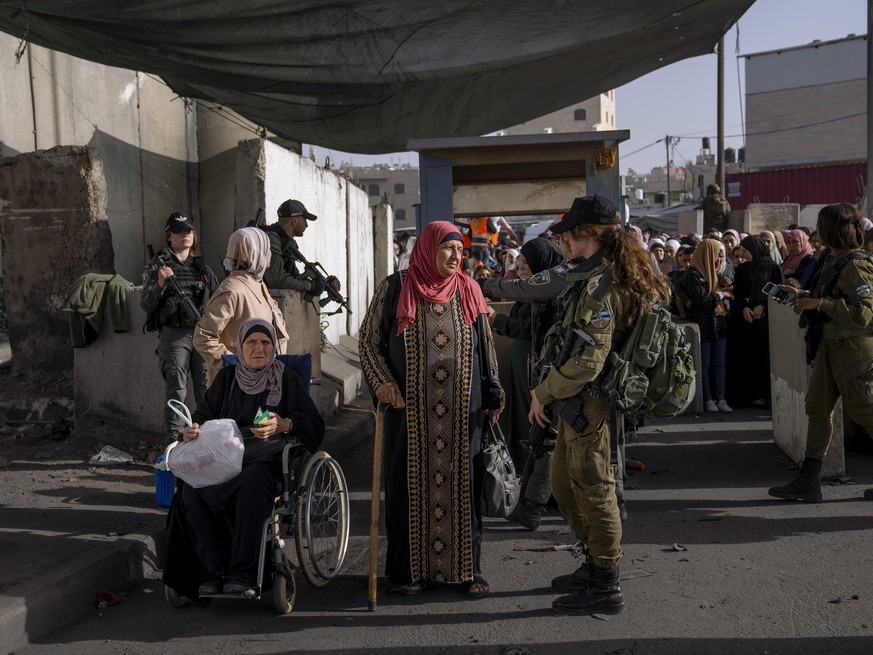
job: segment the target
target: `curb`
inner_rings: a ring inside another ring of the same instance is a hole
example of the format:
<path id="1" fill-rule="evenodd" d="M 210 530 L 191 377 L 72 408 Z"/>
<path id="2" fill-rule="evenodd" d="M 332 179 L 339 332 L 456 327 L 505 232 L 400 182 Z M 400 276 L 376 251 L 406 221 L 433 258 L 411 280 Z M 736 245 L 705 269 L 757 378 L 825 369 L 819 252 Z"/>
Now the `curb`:
<path id="1" fill-rule="evenodd" d="M 128 534 L 121 540 L 96 549 L 5 591 L 0 598 L 0 653 L 10 653 L 44 637 L 54 631 L 94 610 L 97 592 L 105 590 L 116 591 L 132 588 L 149 579 L 160 579 L 166 546 L 165 517 L 161 517 L 143 530 L 143 534 Z M 327 419 L 323 449 L 339 460 L 366 439 L 372 438 L 375 428 L 375 414 L 369 396 L 357 396 L 350 405 L 341 407 L 335 415 Z"/>
<path id="2" fill-rule="evenodd" d="M 62 567 L 54 569 L 6 591 L 0 599 L 0 652 L 10 653 L 85 615 L 95 608 L 97 591 L 126 589 L 135 581 L 157 577 L 157 550 L 163 541 L 165 520 L 154 521 L 145 534 L 128 534 L 122 546 L 108 546 L 83 555 L 68 562 Z"/>

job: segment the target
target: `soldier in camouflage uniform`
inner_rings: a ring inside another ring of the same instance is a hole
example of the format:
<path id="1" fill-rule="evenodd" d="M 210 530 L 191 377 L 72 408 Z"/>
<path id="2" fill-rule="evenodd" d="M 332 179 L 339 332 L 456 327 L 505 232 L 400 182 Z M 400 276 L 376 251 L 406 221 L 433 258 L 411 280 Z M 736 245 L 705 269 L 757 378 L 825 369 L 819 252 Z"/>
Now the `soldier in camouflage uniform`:
<path id="1" fill-rule="evenodd" d="M 718 185 L 714 184 L 710 184 L 707 188 L 706 196 L 699 203 L 698 208 L 703 210 L 704 214 L 704 224 L 711 226 L 725 226 L 725 220 L 731 209 L 728 201 L 724 198 Z"/>
<path id="2" fill-rule="evenodd" d="M 193 330 L 197 320 L 185 311 L 180 300 L 171 287 L 170 278 L 174 278 L 182 292 L 191 302 L 196 310 L 202 314 L 206 303 L 218 284 L 214 273 L 196 253 L 196 233 L 190 219 L 180 212 L 173 212 L 167 220 L 165 227 L 167 248 L 156 255 L 145 268 L 140 307 L 148 314 L 146 329 L 159 331 L 157 352 L 162 376 L 165 381 L 165 400 L 174 399 L 185 403 L 190 379 L 193 388 L 196 404 L 202 404 L 207 386 L 207 374 L 205 362 L 192 344 Z M 169 439 L 180 439 L 185 425 L 177 414 L 165 406 L 165 433 Z"/>
<path id="3" fill-rule="evenodd" d="M 270 240 L 271 257 L 269 266 L 263 275 L 263 281 L 269 289 L 289 289 L 299 292 L 308 300 L 318 298 L 325 290 L 323 281 L 310 279 L 297 270 L 298 262 L 294 255 L 297 245 L 295 239 L 303 236 L 309 222 L 317 220 L 317 216 L 309 212 L 301 202 L 293 199 L 288 199 L 281 204 L 277 211 L 277 222 L 263 228 Z M 329 276 L 326 280 L 336 291 L 340 291 L 341 285 L 336 276 Z"/>
<path id="4" fill-rule="evenodd" d="M 801 314 L 801 327 L 807 327 L 807 358 L 813 365 L 806 401 L 808 421 L 807 443 L 799 477 L 787 484 L 769 489 L 769 494 L 778 498 L 816 503 L 822 501 L 820 478 L 822 462 L 831 441 L 833 427 L 832 418 L 836 402 L 842 397 L 844 409 L 854 421 L 873 435 L 873 255 L 863 250 L 863 224 L 860 212 L 850 204 L 840 203 L 824 207 L 819 212 L 817 229 L 822 241 L 831 249 L 826 261 L 813 279 L 810 292 L 788 285 L 778 286 L 795 294 L 792 305 L 796 314 Z M 873 500 L 873 489 L 867 489 L 863 496 Z"/>
<path id="5" fill-rule="evenodd" d="M 560 297 L 560 327 L 576 326 L 584 329 L 595 340 L 595 345 L 586 347 L 559 368 L 554 368 L 532 393 L 530 420 L 545 426 L 549 419 L 544 408 L 555 400 L 579 396 L 584 402 L 583 415 L 588 424 L 577 433 L 565 420 L 559 419 L 552 474 L 552 493 L 579 540 L 587 546 L 585 563 L 573 573 L 552 580 L 552 591 L 571 592 L 555 600 L 552 605 L 558 613 L 583 615 L 596 613 L 613 614 L 623 611 L 624 601 L 619 582 L 622 531 L 615 491 L 615 481 L 610 459 L 611 425 L 620 425 L 621 415 L 599 391 L 599 383 L 609 351 L 619 346 L 643 306 L 659 297 L 667 298 L 666 283 L 639 242 L 619 226 L 619 213 L 609 200 L 596 195 L 577 199 L 564 217 L 551 231 L 560 235 L 571 257 L 580 264 L 567 274 L 567 287 Z M 562 331 L 556 327 L 547 338 L 542 354 L 552 362 L 563 347 Z"/>

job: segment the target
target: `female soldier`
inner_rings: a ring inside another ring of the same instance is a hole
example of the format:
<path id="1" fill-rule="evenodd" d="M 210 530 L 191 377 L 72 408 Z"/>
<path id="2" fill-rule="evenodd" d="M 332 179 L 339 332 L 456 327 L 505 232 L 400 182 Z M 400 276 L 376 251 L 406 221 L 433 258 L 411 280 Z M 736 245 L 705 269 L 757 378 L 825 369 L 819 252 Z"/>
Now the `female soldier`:
<path id="1" fill-rule="evenodd" d="M 813 365 L 806 401 L 808 428 L 805 454 L 799 477 L 787 484 L 769 489 L 769 494 L 778 498 L 816 503 L 822 501 L 820 481 L 821 466 L 832 437 L 832 414 L 837 401 L 842 396 L 845 409 L 857 423 L 873 435 L 873 306 L 873 258 L 863 250 L 863 226 L 861 214 L 856 208 L 846 203 L 827 205 L 819 211 L 817 230 L 822 242 L 831 250 L 824 264 L 812 280 L 810 292 L 790 285 L 778 285 L 795 295 L 792 305 L 796 314 L 802 315 L 800 327 L 807 326 L 807 358 Z M 873 488 L 864 493 L 865 498 L 873 499 Z"/>
<path id="2" fill-rule="evenodd" d="M 615 491 L 615 482 L 610 460 L 610 406 L 597 385 L 610 350 L 617 349 L 642 308 L 659 299 L 666 300 L 668 291 L 665 281 L 638 239 L 621 228 L 618 211 L 609 200 L 597 195 L 576 199 L 564 218 L 551 231 L 560 234 L 565 246 L 580 265 L 567 274 L 568 287 L 561 297 L 563 331 L 551 333 L 542 352 L 553 362 L 555 353 L 563 349 L 562 338 L 576 338 L 570 326 L 583 328 L 595 343 L 574 354 L 561 368 L 554 368 L 532 393 L 530 418 L 544 427 L 550 422 L 544 407 L 558 399 L 578 397 L 584 400 L 583 416 L 588 422 L 578 433 L 563 418 L 559 419 L 552 474 L 552 492 L 575 534 L 587 547 L 586 562 L 573 573 L 552 580 L 552 591 L 572 592 L 555 600 L 552 605 L 557 612 L 565 614 L 620 613 L 625 607 L 620 587 L 618 563 L 622 555 L 620 542 L 622 531 Z"/>
<path id="3" fill-rule="evenodd" d="M 148 315 L 146 330 L 159 330 L 159 342 L 156 352 L 159 358 L 160 369 L 166 385 L 165 400 L 174 399 L 184 403 L 187 395 L 188 381 L 192 381 L 196 404 L 202 404 L 207 384 L 206 367 L 202 358 L 192 345 L 193 329 L 209 298 L 218 285 L 215 275 L 196 253 L 197 240 L 193 225 L 188 217 L 179 212 L 173 212 L 167 220 L 165 227 L 167 247 L 153 258 L 146 267 L 140 305 Z M 185 423 L 165 405 L 165 433 L 172 440 L 181 438 Z M 180 289 L 184 299 L 177 294 L 176 288 Z"/>

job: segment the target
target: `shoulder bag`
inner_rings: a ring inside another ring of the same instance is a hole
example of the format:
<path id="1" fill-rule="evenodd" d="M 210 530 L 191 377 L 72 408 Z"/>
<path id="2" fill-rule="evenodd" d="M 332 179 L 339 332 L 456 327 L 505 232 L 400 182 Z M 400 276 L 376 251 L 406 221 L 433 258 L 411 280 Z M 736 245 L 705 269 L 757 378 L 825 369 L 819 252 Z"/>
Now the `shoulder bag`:
<path id="1" fill-rule="evenodd" d="M 484 429 L 482 456 L 485 477 L 483 487 L 482 512 L 484 516 L 492 518 L 503 518 L 509 515 L 515 508 L 520 499 L 521 489 L 521 481 L 516 471 L 503 435 L 498 424 L 490 425 L 486 418 L 486 425 Z"/>

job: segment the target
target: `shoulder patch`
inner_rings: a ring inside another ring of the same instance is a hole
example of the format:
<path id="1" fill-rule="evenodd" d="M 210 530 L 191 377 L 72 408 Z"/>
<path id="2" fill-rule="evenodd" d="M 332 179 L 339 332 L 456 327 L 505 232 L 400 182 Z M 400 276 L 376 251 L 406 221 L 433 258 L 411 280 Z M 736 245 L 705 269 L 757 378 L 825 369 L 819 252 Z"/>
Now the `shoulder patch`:
<path id="1" fill-rule="evenodd" d="M 868 284 L 861 284 L 856 287 L 856 295 L 861 298 L 867 298 L 873 295 L 873 291 Z"/>
<path id="2" fill-rule="evenodd" d="M 587 291 L 589 295 L 592 295 L 595 290 L 599 284 L 602 277 L 602 273 L 597 275 L 593 276 L 589 279 L 587 286 Z"/>
<path id="3" fill-rule="evenodd" d="M 594 328 L 600 330 L 607 328 L 611 322 L 611 317 L 608 311 L 604 308 L 590 320 L 590 325 Z"/>
<path id="4" fill-rule="evenodd" d="M 549 270 L 544 270 L 531 277 L 528 281 L 529 284 L 534 285 L 541 285 L 548 284 L 551 278 Z"/>

